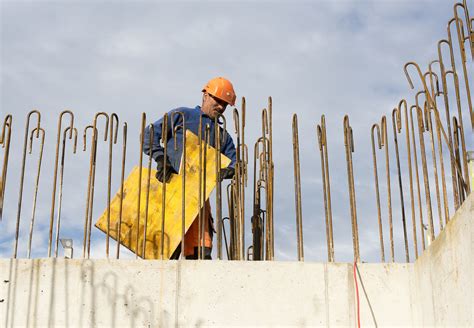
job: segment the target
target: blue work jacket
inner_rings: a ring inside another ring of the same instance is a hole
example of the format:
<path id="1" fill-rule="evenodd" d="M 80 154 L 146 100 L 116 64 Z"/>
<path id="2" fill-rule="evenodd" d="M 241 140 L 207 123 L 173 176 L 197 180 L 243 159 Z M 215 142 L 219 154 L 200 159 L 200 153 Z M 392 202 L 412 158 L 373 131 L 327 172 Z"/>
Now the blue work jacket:
<path id="1" fill-rule="evenodd" d="M 191 131 L 198 136 L 200 115 L 202 118 L 202 137 L 204 140 L 206 124 L 210 125 L 210 145 L 215 146 L 215 127 L 214 120 L 202 112 L 201 107 L 197 106 L 193 108 L 182 107 L 171 110 L 168 114 L 167 135 L 167 156 L 172 166 L 176 172 L 179 172 L 183 146 L 182 143 L 182 137 L 183 129 L 176 129 L 176 140 L 177 147 L 176 151 L 172 131 L 172 126 L 182 126 L 182 115 L 174 115 L 174 122 L 172 119 L 172 112 L 180 112 L 184 114 L 185 120 L 185 128 Z M 223 127 L 219 125 L 220 130 L 221 152 L 232 160 L 229 166 L 234 168 L 236 160 L 236 150 L 232 139 L 228 132 L 224 131 Z M 158 157 L 164 154 L 164 149 L 162 146 L 162 128 L 163 118 L 153 123 L 154 129 L 154 137 L 153 144 L 151 148 L 151 155 L 156 162 Z M 148 125 L 145 130 L 143 152 L 150 156 L 150 128 Z"/>

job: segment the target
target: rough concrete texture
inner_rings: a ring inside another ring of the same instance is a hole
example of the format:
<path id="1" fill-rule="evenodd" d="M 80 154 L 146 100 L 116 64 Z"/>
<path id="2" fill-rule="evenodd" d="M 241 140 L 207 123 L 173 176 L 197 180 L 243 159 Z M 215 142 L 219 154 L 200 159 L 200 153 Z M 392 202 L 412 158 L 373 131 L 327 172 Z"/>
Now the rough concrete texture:
<path id="1" fill-rule="evenodd" d="M 211 261 L 75 260 L 55 259 L 13 260 L 0 260 L 0 326 L 10 327 L 25 326 L 107 326 L 118 327 L 165 326 L 356 326 L 356 303 L 353 265 L 345 263 L 245 262 Z M 473 197 L 471 196 L 436 240 L 414 264 L 359 264 L 360 278 L 358 282 L 362 326 L 472 326 L 473 289 L 472 253 L 473 247 Z"/>

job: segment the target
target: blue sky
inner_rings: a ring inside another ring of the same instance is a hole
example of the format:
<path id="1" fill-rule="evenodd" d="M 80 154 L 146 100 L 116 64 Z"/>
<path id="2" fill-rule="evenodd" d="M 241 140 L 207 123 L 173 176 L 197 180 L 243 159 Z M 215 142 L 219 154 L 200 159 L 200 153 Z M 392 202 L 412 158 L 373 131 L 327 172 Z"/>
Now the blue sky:
<path id="1" fill-rule="evenodd" d="M 414 99 L 403 72 L 404 62 L 417 61 L 425 71 L 429 62 L 437 57 L 436 41 L 446 37 L 446 24 L 453 14 L 451 0 L 393 1 L 348 1 L 227 1 L 223 2 L 99 1 L 0 1 L 0 117 L 13 114 L 13 136 L 3 221 L 0 225 L 0 257 L 10 257 L 15 224 L 25 117 L 30 110 L 37 109 L 42 113 L 46 139 L 33 242 L 35 257 L 46 257 L 57 119 L 59 112 L 67 108 L 75 112 L 77 126 L 83 129 L 98 111 L 115 112 L 129 124 L 128 172 L 138 162 L 138 132 L 141 112 L 146 112 L 149 120 L 155 120 L 174 107 L 199 105 L 203 83 L 215 76 L 225 76 L 233 81 L 240 105 L 240 97 L 245 95 L 247 102 L 246 138 L 251 149 L 260 132 L 261 109 L 267 106 L 267 97 L 272 95 L 274 104 L 275 206 L 276 260 L 293 260 L 297 258 L 291 134 L 291 115 L 297 112 L 299 120 L 305 259 L 311 261 L 326 261 L 326 244 L 320 161 L 315 128 L 322 114 L 326 115 L 328 133 L 336 259 L 349 262 L 352 258 L 352 243 L 342 125 L 343 116 L 348 113 L 354 131 L 355 145 L 354 158 L 361 255 L 363 261 L 379 261 L 379 247 L 369 128 L 384 115 L 388 115 L 403 97 L 412 105 Z M 79 145 L 77 155 L 67 154 L 61 236 L 74 238 L 76 254 L 80 254 L 87 182 L 88 154 Z M 27 163 L 21 222 L 20 256 L 25 256 L 33 193 L 37 148 Z M 99 147 L 99 162 L 94 217 L 98 217 L 105 206 L 107 145 L 102 142 Z M 392 152 L 392 188 L 397 261 L 404 260 L 396 168 Z M 93 257 L 104 257 L 104 236 L 98 231 L 93 232 Z M 119 184 L 119 146 L 115 151 L 115 177 L 112 190 L 117 191 Z M 405 180 L 405 203 L 410 224 L 408 184 Z M 406 159 L 403 143 L 401 159 L 406 181 Z M 466 136 L 472 150 L 472 131 L 466 127 Z M 466 104 L 463 96 L 464 122 L 468 128 Z M 251 240 L 251 232 L 247 229 L 247 246 Z M 247 187 L 247 200 L 251 199 L 252 191 Z M 379 170 L 379 180 L 383 180 L 384 170 Z M 231 110 L 225 115 L 231 123 Z M 386 249 L 389 230 L 385 230 Z M 379 169 L 384 163 L 379 156 Z M 248 201 L 247 214 L 252 211 Z M 382 189 L 381 199 L 387 197 Z M 385 228 L 387 216 L 383 211 Z M 458 62 L 458 75 L 462 72 Z"/>

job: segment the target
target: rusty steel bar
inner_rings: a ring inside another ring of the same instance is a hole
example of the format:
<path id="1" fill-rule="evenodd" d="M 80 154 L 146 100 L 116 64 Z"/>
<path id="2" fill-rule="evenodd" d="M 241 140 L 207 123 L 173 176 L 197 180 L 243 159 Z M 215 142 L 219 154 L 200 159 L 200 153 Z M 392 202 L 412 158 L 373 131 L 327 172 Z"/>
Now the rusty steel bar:
<path id="1" fill-rule="evenodd" d="M 164 180 L 162 184 L 162 206 L 161 213 L 162 211 L 161 234 L 160 259 L 164 259 L 164 248 L 165 228 L 166 210 L 165 212 L 166 206 L 166 187 L 167 183 L 166 178 L 167 174 L 166 169 L 167 171 L 167 166 L 165 162 L 167 160 L 168 126 L 168 118 L 169 118 L 166 112 L 163 117 L 162 129 L 162 133 L 161 140 L 163 144 L 163 174 Z M 150 142 L 151 146 L 154 143 Z"/>
<path id="2" fill-rule="evenodd" d="M 141 197 L 142 179 L 143 153 L 143 149 L 145 137 L 146 117 L 146 113 L 143 112 L 141 118 L 140 142 L 139 151 L 139 172 L 138 185 L 137 198 L 138 196 L 137 205 L 136 231 L 136 248 L 135 246 L 136 254 L 136 258 L 138 258 L 139 254 L 140 225 L 141 217 L 140 211 L 141 209 Z M 151 156 L 151 151 L 149 155 Z"/>
<path id="3" fill-rule="evenodd" d="M 117 240 L 116 255 L 116 259 L 119 259 L 120 255 L 121 231 L 123 211 L 124 186 L 125 168 L 126 163 L 127 141 L 128 127 L 127 122 L 123 122 L 122 147 L 122 161 L 121 174 L 120 197 L 120 202 L 119 215 L 117 229 Z"/>
<path id="4" fill-rule="evenodd" d="M 293 114 L 292 120 L 293 148 L 294 172 L 295 199 L 296 215 L 297 239 L 297 252 L 299 261 L 304 261 L 303 229 L 302 215 L 301 192 L 300 167 L 299 148 L 298 127 L 297 114 Z"/>
<path id="5" fill-rule="evenodd" d="M 456 10 L 455 10 L 455 16 L 454 20 L 456 23 L 456 28 L 458 40 L 461 56 L 461 62 L 463 71 L 465 88 L 466 88 L 466 94 L 468 105 L 471 122 L 471 128 L 474 129 L 474 113 L 472 105 L 472 101 L 470 92 L 470 88 L 467 68 L 466 63 L 467 62 L 466 57 L 464 45 L 464 32 L 462 20 L 458 18 Z M 448 23 L 451 24 L 452 20 Z"/>
<path id="6" fill-rule="evenodd" d="M 265 183 L 261 177 L 263 173 L 262 167 L 262 163 L 260 155 L 260 149 L 259 144 L 265 142 L 261 136 L 257 141 L 254 146 L 254 169 L 253 190 L 254 194 L 253 199 L 253 214 L 251 219 L 252 223 L 253 245 L 253 260 L 264 260 L 264 234 L 265 230 L 263 225 L 264 221 L 261 216 L 265 212 L 261 208 L 261 188 L 265 189 L 266 187 L 261 184 Z M 257 170 L 257 158 L 259 161 L 259 173 Z M 256 177 L 259 176 L 259 179 Z"/>
<path id="7" fill-rule="evenodd" d="M 91 152 L 90 160 L 90 166 L 89 173 L 87 190 L 86 207 L 86 211 L 84 224 L 83 249 L 83 257 L 84 259 L 86 255 L 87 237 L 88 226 L 89 208 L 90 195 L 91 181 L 91 174 L 92 174 L 91 170 L 93 163 L 93 155 Z M 93 125 L 89 125 L 84 128 L 83 137 L 83 151 L 86 151 L 87 143 L 87 130 L 89 129 L 96 130 L 98 129 L 94 129 Z M 92 139 L 97 135 L 97 131 L 92 133 Z M 94 143 L 93 139 L 92 141 L 91 140 L 92 144 Z M 92 151 L 92 145 L 91 147 L 91 151 Z"/>
<path id="8" fill-rule="evenodd" d="M 109 122 L 109 117 L 107 113 L 103 112 L 95 113 L 92 129 L 93 136 L 92 141 L 90 161 L 89 174 L 89 178 L 87 194 L 86 209 L 85 225 L 86 229 L 84 233 L 83 257 L 85 258 L 87 250 L 87 258 L 91 257 L 90 256 L 90 241 L 92 226 L 93 206 L 95 186 L 95 175 L 96 169 L 97 149 L 98 136 L 97 125 L 97 119 L 101 116 L 105 116 L 105 124 L 104 141 L 107 141 L 107 137 Z M 85 140 L 85 129 L 84 134 L 84 151 L 86 145 Z"/>
<path id="9" fill-rule="evenodd" d="M 414 159 L 415 171 L 416 180 L 417 186 L 417 196 L 419 215 L 420 228 L 420 232 L 422 243 L 422 250 L 424 250 L 426 246 L 425 244 L 424 229 L 423 216 L 421 196 L 421 191 L 419 175 L 417 155 L 416 140 L 414 128 L 413 117 L 412 112 L 413 114 L 413 109 L 417 108 L 416 104 L 410 107 L 410 122 L 411 132 L 413 136 L 412 142 Z M 411 160 L 409 165 L 411 166 Z"/>
<path id="10" fill-rule="evenodd" d="M 326 232 L 327 246 L 328 258 L 328 262 L 334 262 L 334 246 L 333 233 L 332 210 L 330 182 L 328 157 L 327 144 L 327 137 L 325 117 L 324 115 L 321 115 L 321 123 L 317 125 L 317 134 L 319 146 L 321 162 L 322 177 L 323 185 L 323 195 L 325 214 Z"/>
<path id="11" fill-rule="evenodd" d="M 400 159 L 397 134 L 401 133 L 402 125 L 401 116 L 401 112 L 398 107 L 392 110 L 392 125 L 394 136 L 394 141 L 396 157 L 397 168 L 399 189 L 401 206 L 402 221 L 404 237 L 406 257 L 406 263 L 410 262 L 409 255 L 409 251 L 407 229 L 404 200 L 403 187 L 402 176 L 400 163 Z"/>
<path id="12" fill-rule="evenodd" d="M 451 47 L 447 40 L 440 40 L 438 43 L 438 60 L 432 62 L 432 63 L 437 62 L 439 63 L 443 90 L 443 95 L 445 106 L 445 111 L 449 141 L 450 145 L 453 146 L 451 123 L 450 125 L 451 118 L 449 103 L 448 90 L 446 76 L 446 71 L 444 63 L 441 48 L 442 43 L 448 43 L 449 47 Z M 455 158 L 450 154 L 450 165 L 451 172 L 453 193 L 454 201 L 454 206 L 456 210 L 458 206 L 457 184 L 454 173 L 455 169 Z M 431 63 L 429 68 L 431 72 Z"/>
<path id="13" fill-rule="evenodd" d="M 229 225 L 229 240 L 230 250 L 231 251 L 227 250 L 228 259 L 230 260 L 234 260 L 235 258 L 236 250 L 234 232 L 235 227 L 233 225 L 232 220 L 234 220 L 234 214 L 235 216 L 234 210 L 233 191 L 234 179 L 232 179 L 231 182 L 227 186 L 226 190 L 229 216 L 228 215 Z M 223 223 L 223 228 L 224 238 L 226 238 L 225 233 L 225 228 Z M 227 240 L 226 242 L 226 247 L 227 245 Z M 225 219 L 224 217 L 223 222 Z"/>
<path id="14" fill-rule="evenodd" d="M 60 171 L 59 182 L 58 209 L 56 221 L 56 225 L 55 248 L 55 253 L 54 257 L 57 258 L 58 254 L 59 238 L 60 232 L 61 216 L 62 204 L 63 188 L 64 174 L 65 158 L 66 138 L 66 134 L 70 131 L 71 127 L 67 127 L 63 133 L 61 155 Z M 77 149 L 77 145 L 78 133 L 76 128 L 73 128 L 74 139 L 73 142 L 73 153 L 76 154 Z"/>
<path id="15" fill-rule="evenodd" d="M 359 239 L 358 232 L 357 217 L 356 200 L 354 180 L 354 176 L 352 154 L 354 151 L 354 144 L 352 128 L 351 128 L 348 115 L 345 115 L 343 120 L 344 138 L 348 179 L 349 194 L 350 200 L 351 218 L 353 238 L 354 257 L 354 261 L 360 262 Z"/>
<path id="16" fill-rule="evenodd" d="M 273 178 L 274 177 L 270 176 L 272 172 L 270 168 L 272 164 L 269 159 L 269 142 L 267 143 L 269 132 L 269 126 L 268 113 L 267 109 L 262 109 L 262 133 L 261 140 L 263 140 L 262 145 L 262 151 L 263 161 L 260 162 L 262 166 L 261 168 L 262 180 L 265 184 L 265 205 L 266 209 L 265 212 L 267 215 L 267 219 L 265 223 L 265 256 L 266 260 L 273 260 L 273 244 L 274 246 L 273 237 L 273 217 L 270 218 L 269 214 L 273 211 L 272 194 L 272 188 Z"/>
<path id="17" fill-rule="evenodd" d="M 387 186 L 387 193 L 388 215 L 389 227 L 390 247 L 391 261 L 393 262 L 395 261 L 394 248 L 393 225 L 393 213 L 392 208 L 391 189 L 390 166 L 389 150 L 388 137 L 388 131 L 386 119 L 385 114 L 381 119 L 380 127 L 381 131 L 381 138 L 382 142 L 381 144 L 385 149 L 385 163 Z"/>
<path id="18" fill-rule="evenodd" d="M 185 237 L 186 229 L 185 225 L 186 199 L 185 195 L 186 187 L 186 129 L 185 116 L 183 112 L 176 111 L 171 114 L 172 128 L 173 137 L 174 143 L 174 150 L 177 151 L 177 131 L 180 127 L 182 130 L 182 161 L 181 165 L 182 185 L 182 201 L 181 212 L 182 216 L 181 229 L 182 234 L 181 239 L 181 253 L 180 257 L 183 261 L 185 258 Z M 174 126 L 175 118 L 176 116 L 180 116 L 182 121 L 181 125 Z"/>
<path id="19" fill-rule="evenodd" d="M 146 189 L 145 213 L 143 231 L 142 253 L 142 258 L 146 260 L 146 253 L 147 233 L 148 221 L 149 207 L 149 203 L 150 191 L 151 179 L 152 161 L 151 150 L 150 155 L 148 159 L 148 167 Z M 149 142 L 150 148 L 154 145 L 154 125 L 150 123 L 149 128 Z M 164 204 L 162 204 L 162 211 L 164 211 Z M 162 125 L 167 125 L 164 121 Z M 163 185 L 167 184 L 164 180 Z M 164 159 L 166 161 L 166 153 Z M 166 166 L 165 162 L 163 166 Z M 165 173 L 163 176 L 166 177 Z"/>
<path id="20" fill-rule="evenodd" d="M 444 213 L 446 224 L 449 219 L 449 206 L 447 196 L 446 181 L 444 165 L 444 160 L 442 148 L 442 143 L 440 129 L 440 122 L 436 121 L 436 130 L 438 142 L 438 153 L 440 165 L 441 177 L 441 181 L 443 196 Z M 430 75 L 430 83 L 432 92 L 432 96 L 435 101 L 435 108 L 437 108 L 436 99 L 436 95 L 434 91 L 434 86 L 433 82 L 432 75 L 435 75 L 437 83 L 436 84 L 439 96 L 439 91 L 438 78 L 436 74 L 431 71 L 431 63 L 428 71 L 424 76 Z M 448 146 L 452 148 L 452 144 L 450 142 L 450 138 L 447 139 Z M 450 157 L 452 157 L 451 154 L 450 152 Z M 428 115 L 431 116 L 431 114 Z"/>
<path id="21" fill-rule="evenodd" d="M 218 114 L 214 120 L 214 135 L 215 155 L 216 159 L 215 163 L 216 185 L 216 208 L 217 240 L 217 258 L 222 261 L 222 231 L 223 227 L 222 216 L 222 181 L 220 176 L 221 168 L 221 135 L 219 123 L 219 119 L 222 119 L 224 127 L 223 129 L 224 137 L 225 139 L 226 123 L 226 119 L 222 114 Z"/>
<path id="22" fill-rule="evenodd" d="M 417 229 L 416 225 L 415 204 L 413 185 L 413 173 L 411 157 L 410 134 L 408 118 L 408 106 L 406 100 L 402 99 L 398 105 L 398 109 L 401 113 L 402 107 L 404 104 L 404 112 L 406 135 L 406 140 L 407 156 L 409 175 L 410 198 L 411 212 L 412 222 L 413 232 L 412 230 L 413 236 L 415 255 L 415 259 L 419 258 L 418 257 L 418 250 L 417 235 L 416 231 Z M 414 135 L 413 138 L 414 141 Z"/>
<path id="23" fill-rule="evenodd" d="M 383 228 L 381 214 L 380 197 L 378 177 L 378 172 L 376 154 L 375 144 L 374 131 L 376 131 L 377 135 L 378 145 L 378 149 L 382 149 L 382 142 L 380 132 L 380 126 L 376 123 L 371 126 L 371 138 L 372 150 L 373 160 L 374 172 L 374 176 L 376 195 L 377 212 L 378 216 L 379 236 L 381 251 L 381 262 L 385 262 L 385 256 L 383 236 Z"/>
<path id="24" fill-rule="evenodd" d="M 113 145 L 117 143 L 117 139 L 119 126 L 119 119 L 117 113 L 112 113 L 110 120 L 110 126 L 109 130 L 110 134 L 109 139 L 109 157 L 108 168 L 107 201 L 107 214 L 106 221 L 107 219 L 106 244 L 106 257 L 109 258 L 109 250 L 110 228 L 110 215 L 111 191 L 112 169 Z M 114 121 L 115 122 L 115 131 L 114 129 Z M 114 131 L 116 132 L 114 136 Z"/>
<path id="25" fill-rule="evenodd" d="M 432 121 L 429 109 L 429 105 L 425 103 L 424 111 L 426 128 L 430 133 L 431 148 L 432 152 L 432 157 L 433 167 L 435 179 L 436 195 L 437 201 L 438 213 L 440 225 L 440 230 L 443 230 L 442 212 L 441 207 L 441 201 L 439 187 L 438 172 L 436 156 L 435 143 L 433 129 Z"/>
<path id="26" fill-rule="evenodd" d="M 210 213 L 208 213 L 208 201 L 206 200 L 206 196 L 207 188 L 206 190 L 207 170 L 207 150 L 210 143 L 210 125 L 206 124 L 204 133 L 203 154 L 203 180 L 202 189 L 204 206 L 203 207 L 203 221 L 201 227 L 200 233 L 201 241 L 201 250 L 200 258 L 205 260 L 205 229 L 206 221 L 209 225 L 209 230 L 213 228 L 210 225 L 210 221 L 209 217 Z"/>
<path id="27" fill-rule="evenodd" d="M 241 141 L 240 145 L 241 149 L 241 158 L 242 172 L 240 184 L 240 194 L 241 220 L 241 229 L 240 233 L 241 243 L 241 259 L 244 260 L 246 259 L 245 254 L 245 189 L 247 185 L 248 177 L 248 149 L 245 143 L 245 132 L 246 110 L 246 102 L 245 97 L 242 97 L 241 111 L 242 115 L 241 120 L 241 126 L 240 130 L 241 136 Z"/>
<path id="28" fill-rule="evenodd" d="M 203 145 L 202 138 L 202 115 L 200 115 L 199 122 L 198 140 L 199 152 L 199 163 L 198 167 L 199 175 L 199 182 L 198 201 L 199 205 L 198 218 L 198 260 L 201 260 L 201 253 L 202 255 L 201 248 L 202 248 L 201 231 L 203 223 L 203 204 L 204 206 L 202 191 L 202 186 L 203 182 L 202 178 L 203 166 L 203 154 L 202 143 Z"/>
<path id="29" fill-rule="evenodd" d="M 423 175 L 425 191 L 425 197 L 427 205 L 428 225 L 429 232 L 428 237 L 429 245 L 435 239 L 434 230 L 431 199 L 428 174 L 425 146 L 423 132 L 425 132 L 425 127 L 423 121 L 423 113 L 421 109 L 418 105 L 415 105 L 417 115 L 417 119 L 419 136 L 420 148 L 422 161 Z"/>
<path id="30" fill-rule="evenodd" d="M 237 240 L 237 251 L 238 255 L 236 259 L 241 260 L 245 259 L 244 238 L 243 223 L 244 219 L 242 216 L 242 198 L 241 200 L 242 192 L 242 183 L 243 167 L 241 139 L 240 116 L 238 110 L 234 107 L 233 114 L 233 118 L 236 137 L 236 160 L 234 182 L 235 180 L 234 193 L 234 205 L 236 210 L 235 212 Z"/>
<path id="31" fill-rule="evenodd" d="M 273 207 L 274 195 L 274 173 L 273 150 L 273 127 L 272 129 L 273 121 L 272 98 L 271 95 L 268 99 L 268 120 L 269 134 L 268 138 L 269 142 L 268 152 L 269 162 L 269 173 L 267 190 L 269 195 L 268 199 L 267 212 L 266 214 L 267 218 L 270 222 L 269 226 L 271 231 L 270 232 L 270 259 L 273 260 L 274 258 L 274 211 Z"/>
<path id="32" fill-rule="evenodd" d="M 12 121 L 12 115 L 7 115 L 4 120 L 2 130 L 0 137 L 0 143 L 2 146 L 2 148 L 5 148 L 3 161 L 1 178 L 0 183 L 0 223 L 2 220 L 3 206 L 6 187 L 7 171 L 8 167 L 10 146 L 11 141 Z M 6 132 L 8 128 L 8 132 Z M 6 137 L 5 136 L 6 133 Z"/>
<path id="33" fill-rule="evenodd" d="M 453 117 L 454 139 L 454 151 L 457 162 L 460 163 L 459 141 L 459 129 L 458 122 L 456 117 Z M 461 203 L 463 202 L 465 198 L 465 194 L 463 189 L 461 187 L 458 191 Z M 459 176 L 456 172 L 456 176 L 457 180 L 460 180 Z"/>
<path id="34" fill-rule="evenodd" d="M 31 246 L 32 242 L 33 232 L 35 217 L 38 191 L 42 160 L 43 156 L 45 133 L 44 129 L 40 128 L 36 128 L 31 131 L 30 138 L 29 154 L 33 153 L 32 152 L 33 139 L 33 135 L 37 130 L 41 136 L 39 156 L 34 192 L 33 203 L 31 218 L 30 225 L 29 238 L 27 254 L 27 258 L 30 259 L 31 257 Z M 39 135 L 35 136 L 38 140 Z"/>
<path id="35" fill-rule="evenodd" d="M 473 44 L 474 40 L 472 36 L 473 31 L 472 30 L 472 19 L 470 19 L 467 5 L 466 0 L 463 0 L 463 3 L 456 3 L 453 8 L 454 13 L 454 17 L 462 22 L 458 15 L 458 7 L 461 7 L 463 9 L 466 23 L 467 35 L 466 37 L 464 33 L 464 27 L 463 30 L 463 40 L 462 38 L 463 45 L 462 49 L 463 49 L 465 59 L 467 60 L 466 57 L 466 52 L 464 44 L 465 40 L 469 40 L 469 44 L 471 52 L 471 58 L 474 59 L 474 49 Z"/>
<path id="36" fill-rule="evenodd" d="M 48 257 L 51 257 L 52 249 L 53 228 L 54 221 L 56 196 L 57 180 L 58 169 L 59 153 L 60 142 L 62 133 L 62 120 L 65 115 L 70 115 L 70 123 L 69 138 L 71 140 L 74 126 L 74 115 L 70 110 L 61 111 L 58 121 L 56 144 L 55 161 L 53 175 L 53 180 L 52 201 L 50 213 L 50 224 L 48 246 Z"/>
<path id="37" fill-rule="evenodd" d="M 457 118 L 460 130 L 459 133 L 461 141 L 461 147 L 462 153 L 461 155 L 464 181 L 469 181 L 469 174 L 467 156 L 467 151 L 465 139 L 464 126 L 463 122 L 461 104 L 459 86 L 459 82 L 457 73 L 453 70 L 449 70 L 451 71 L 446 71 L 445 75 L 449 74 L 453 74 L 453 82 L 455 87 L 457 107 L 458 113 L 458 118 Z M 468 183 L 468 191 L 470 189 Z M 461 205 L 458 203 L 458 207 L 456 209 Z M 459 185 L 458 188 L 459 191 Z"/>
<path id="38" fill-rule="evenodd" d="M 31 118 L 35 113 L 37 116 L 37 125 L 35 130 L 36 132 L 36 138 L 40 137 L 39 136 L 41 125 L 41 116 L 40 112 L 36 110 L 31 110 L 27 115 L 24 138 L 23 154 L 22 159 L 22 163 L 20 177 L 19 200 L 18 199 L 17 216 L 16 221 L 15 238 L 14 245 L 13 258 L 17 258 L 18 242 L 19 232 L 19 228 L 21 216 L 22 199 L 23 195 L 24 181 L 25 170 L 26 158 L 27 146 L 29 134 L 29 126 Z"/>

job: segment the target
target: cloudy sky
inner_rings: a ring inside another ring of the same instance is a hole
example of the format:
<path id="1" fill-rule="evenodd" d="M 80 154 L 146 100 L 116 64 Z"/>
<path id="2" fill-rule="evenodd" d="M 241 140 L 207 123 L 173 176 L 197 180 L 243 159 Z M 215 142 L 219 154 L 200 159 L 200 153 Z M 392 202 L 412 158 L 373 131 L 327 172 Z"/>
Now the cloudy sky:
<path id="1" fill-rule="evenodd" d="M 13 114 L 13 132 L 3 220 L 0 224 L 0 257 L 11 257 L 16 219 L 25 118 L 30 109 L 39 109 L 42 114 L 42 125 L 46 132 L 46 142 L 39 189 L 33 241 L 33 257 L 47 257 L 47 246 L 57 119 L 61 110 L 70 109 L 76 114 L 76 126 L 82 130 L 98 111 L 114 112 L 129 125 L 127 172 L 138 162 L 138 133 L 141 112 L 145 112 L 150 121 L 154 121 L 170 109 L 181 106 L 193 107 L 200 104 L 202 85 L 213 76 L 225 76 L 233 81 L 239 100 L 244 95 L 247 101 L 246 139 L 251 150 L 260 133 L 262 108 L 267 107 L 267 97 L 272 95 L 274 106 L 275 215 L 276 260 L 293 260 L 297 258 L 291 134 L 291 115 L 297 112 L 299 121 L 305 260 L 326 261 L 326 243 L 320 160 L 315 128 L 322 114 L 326 114 L 331 181 L 336 261 L 349 261 L 353 259 L 350 214 L 342 125 L 344 115 L 348 114 L 354 131 L 355 147 L 354 159 L 361 256 L 364 261 L 378 261 L 380 256 L 369 128 L 384 115 L 390 116 L 392 110 L 403 97 L 413 104 L 414 98 L 403 73 L 404 62 L 417 61 L 425 71 L 429 62 L 437 58 L 437 41 L 446 37 L 446 24 L 453 15 L 453 0 L 377 1 L 110 1 L 4 1 L 0 1 L 0 118 Z M 74 239 L 76 255 L 81 256 L 89 152 L 83 152 L 81 139 L 77 154 L 73 155 L 69 144 L 65 175 L 62 220 L 62 237 Z M 21 215 L 19 256 L 25 257 L 31 216 L 38 147 L 35 143 L 32 156 L 27 157 L 24 195 Z M 389 118 L 392 189 L 396 261 L 404 261 L 403 238 L 391 123 Z M 98 217 L 105 207 L 107 144 L 100 141 L 94 217 Z M 411 221 L 406 158 L 403 130 L 400 145 L 407 220 L 411 232 Z M 379 161 L 386 255 L 388 259 L 388 231 L 383 160 L 379 152 Z M 105 257 L 104 234 L 93 231 L 93 257 Z M 114 192 L 119 188 L 119 145 L 115 151 Z M 462 92 L 468 146 L 472 149 L 472 132 L 469 128 L 465 97 Z M 451 109 L 455 114 L 454 90 L 451 83 Z M 472 61 L 469 57 L 467 64 L 472 77 Z M 247 229 L 247 246 L 251 240 L 251 231 Z M 414 79 L 417 91 L 421 88 L 419 79 Z M 458 74 L 462 75 L 461 64 L 457 58 Z M 247 200 L 252 198 L 252 190 L 247 188 Z M 433 207 L 436 213 L 435 193 L 432 193 Z M 413 242 L 410 242 L 410 254 L 413 259 Z M 225 115 L 231 123 L 231 110 Z M 452 196 L 449 211 L 453 213 Z M 247 214 L 252 210 L 248 201 Z"/>

